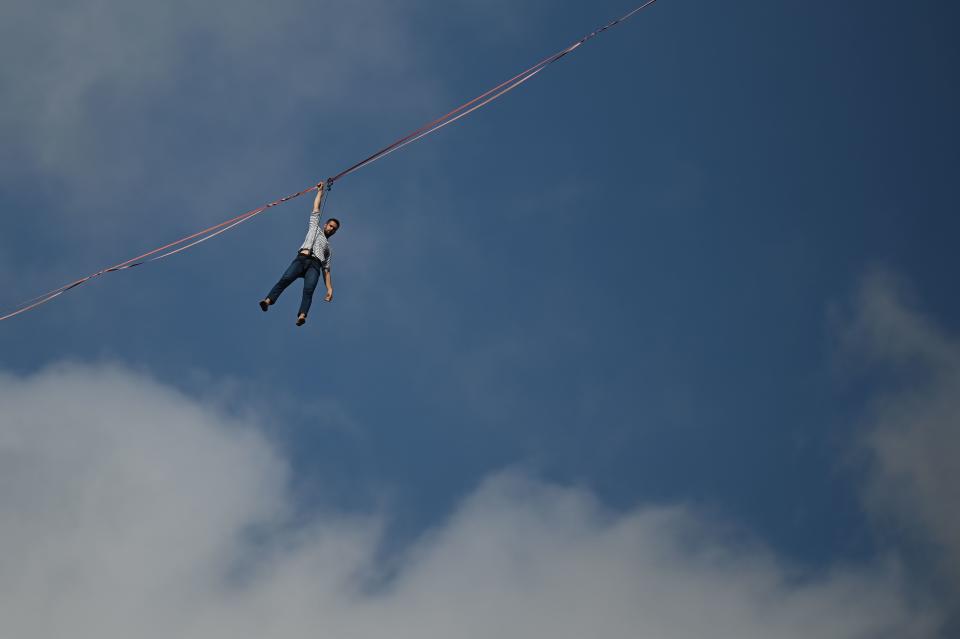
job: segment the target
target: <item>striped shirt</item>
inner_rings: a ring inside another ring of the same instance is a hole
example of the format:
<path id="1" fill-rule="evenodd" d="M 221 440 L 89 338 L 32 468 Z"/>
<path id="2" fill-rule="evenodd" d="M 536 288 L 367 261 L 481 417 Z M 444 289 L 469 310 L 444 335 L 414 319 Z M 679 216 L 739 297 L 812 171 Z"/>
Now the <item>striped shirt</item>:
<path id="1" fill-rule="evenodd" d="M 329 271 L 332 254 L 327 238 L 320 223 L 320 211 L 313 211 L 310 216 L 308 230 L 304 241 L 300 250 L 308 249 L 314 257 L 320 260 L 322 267 L 324 271 Z"/>

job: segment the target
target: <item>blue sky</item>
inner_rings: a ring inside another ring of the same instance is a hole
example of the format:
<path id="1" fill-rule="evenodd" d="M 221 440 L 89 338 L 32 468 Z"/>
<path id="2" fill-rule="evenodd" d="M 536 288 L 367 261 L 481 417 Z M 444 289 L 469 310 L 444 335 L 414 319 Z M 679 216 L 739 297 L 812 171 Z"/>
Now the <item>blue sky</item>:
<path id="1" fill-rule="evenodd" d="M 958 124 L 956 10 L 938 2 L 738 3 L 662 0 L 480 111 L 340 181 L 327 208 L 344 223 L 334 239 L 334 303 L 316 303 L 306 327 L 294 327 L 299 282 L 264 316 L 255 305 L 286 267 L 303 237 L 311 202 L 306 195 L 175 258 L 97 280 L 0 327 L 4 397 L 26 415 L 44 415 L 45 401 L 15 402 L 62 383 L 71 402 L 51 411 L 63 429 L 129 428 L 147 437 L 185 406 L 217 415 L 196 426 L 231 431 L 238 419 L 258 433 L 289 472 L 271 499 L 288 500 L 298 522 L 324 513 L 381 519 L 374 555 L 395 561 L 439 528 L 456 538 L 455 513 L 483 528 L 486 495 L 502 490 L 501 471 L 534 482 L 533 503 L 554 503 L 551 491 L 577 491 L 614 519 L 649 508 L 684 508 L 726 550 L 730 529 L 803 576 L 888 569 L 905 612 L 883 631 L 930 616 L 929 637 L 955 627 L 960 568 L 953 464 L 937 456 L 957 452 L 955 400 L 960 309 L 956 297 Z M 615 2 L 356 2 L 347 7 L 296 0 L 260 4 L 53 2 L 9 3 L 0 27 L 3 155 L 0 162 L 0 281 L 4 307 L 330 176 L 633 7 Z M 140 426 L 135 407 L 114 405 L 127 385 L 170 400 Z M 18 459 L 17 431 L 33 417 L 8 422 L 8 457 Z M 48 504 L 46 491 L 25 488 L 15 503 Z M 125 448 L 84 459 L 84 468 L 104 468 Z M 530 506 L 509 501 L 504 521 Z M 172 439 L 153 454 L 183 452 Z M 856 636 L 834 627 L 821 636 Z M 148 467 L 165 468 L 147 449 Z"/>

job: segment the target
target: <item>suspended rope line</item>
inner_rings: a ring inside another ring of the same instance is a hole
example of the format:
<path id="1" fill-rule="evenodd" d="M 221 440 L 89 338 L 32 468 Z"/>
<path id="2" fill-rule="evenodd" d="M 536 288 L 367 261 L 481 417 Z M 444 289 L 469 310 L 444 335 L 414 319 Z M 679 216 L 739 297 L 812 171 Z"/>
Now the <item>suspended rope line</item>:
<path id="1" fill-rule="evenodd" d="M 103 269 L 20 304 L 14 311 L 0 317 L 0 322 L 33 309 L 50 301 L 68 291 L 107 273 L 128 269 L 167 257 L 205 241 L 250 219 L 271 208 L 316 189 L 316 187 L 310 187 L 299 192 L 289 195 L 257 208 L 149 251 L 143 254 L 120 263 Z"/>
<path id="2" fill-rule="evenodd" d="M 658 0 L 648 0 L 626 14 L 593 31 L 572 44 L 438 118 L 409 133 L 364 159 L 338 173 L 326 181 L 328 190 L 338 180 L 454 122 L 493 101 L 529 80 L 548 66 L 574 51 L 588 41 L 654 4 Z M 105 274 L 128 269 L 168 257 L 204 242 L 241 224 L 274 207 L 317 189 L 315 185 L 299 191 L 149 251 L 143 254 L 110 267 L 105 268 L 20 304 L 15 310 L 0 317 L 1 322 L 35 308 L 50 301 L 68 291 Z"/>
<path id="3" fill-rule="evenodd" d="M 658 0 L 649 0 L 626 14 L 595 30 L 564 49 L 548 57 L 506 81 L 496 86 L 450 112 L 410 133 L 329 179 L 331 184 L 343 177 L 443 127 L 494 100 L 526 81 L 549 65 L 570 53 L 601 33 L 628 19 L 640 11 L 654 4 Z"/>

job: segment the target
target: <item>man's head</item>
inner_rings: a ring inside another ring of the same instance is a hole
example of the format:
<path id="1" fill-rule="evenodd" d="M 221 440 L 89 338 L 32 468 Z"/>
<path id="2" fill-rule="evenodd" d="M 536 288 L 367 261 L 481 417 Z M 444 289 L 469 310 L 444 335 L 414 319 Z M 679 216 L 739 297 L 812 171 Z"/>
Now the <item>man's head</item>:
<path id="1" fill-rule="evenodd" d="M 340 227 L 340 221 L 336 218 L 329 218 L 325 224 L 323 228 L 324 235 L 328 238 L 335 234 Z"/>

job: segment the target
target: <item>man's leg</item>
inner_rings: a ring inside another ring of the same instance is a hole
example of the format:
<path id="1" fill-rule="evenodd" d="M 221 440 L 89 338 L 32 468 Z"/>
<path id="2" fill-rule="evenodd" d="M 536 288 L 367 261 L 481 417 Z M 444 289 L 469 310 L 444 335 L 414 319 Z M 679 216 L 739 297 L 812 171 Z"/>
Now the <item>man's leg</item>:
<path id="1" fill-rule="evenodd" d="M 320 267 L 316 264 L 310 264 L 306 269 L 304 276 L 304 285 L 302 299 L 299 311 L 298 320 L 306 316 L 310 308 L 314 291 L 320 278 Z"/>
<path id="2" fill-rule="evenodd" d="M 274 304 L 283 291 L 296 279 L 304 274 L 304 270 L 306 262 L 306 258 L 298 255 L 292 262 L 280 279 L 274 286 L 263 301 L 265 302 L 269 301 L 269 304 Z M 264 303 L 261 303 L 262 308 Z"/>

